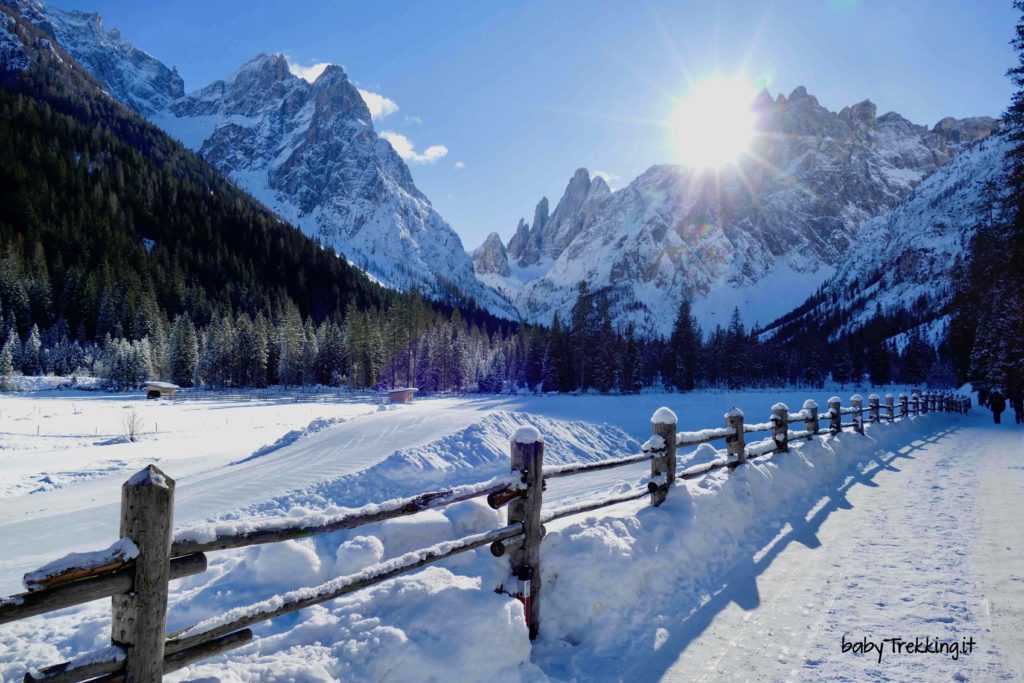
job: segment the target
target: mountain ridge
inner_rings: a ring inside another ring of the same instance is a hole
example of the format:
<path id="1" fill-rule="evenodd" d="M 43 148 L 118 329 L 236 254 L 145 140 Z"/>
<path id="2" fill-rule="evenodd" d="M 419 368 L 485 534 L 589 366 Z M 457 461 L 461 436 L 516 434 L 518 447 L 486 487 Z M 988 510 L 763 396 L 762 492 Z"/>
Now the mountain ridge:
<path id="1" fill-rule="evenodd" d="M 386 139 L 378 136 L 365 101 L 340 66 L 331 65 L 312 84 L 290 72 L 284 56 L 261 54 L 249 60 L 228 77 L 187 94 L 178 73 L 124 40 L 116 30 L 105 32 L 99 14 L 55 9 L 35 0 L 0 0 L 52 35 L 101 82 L 108 92 L 195 150 L 254 197 L 311 236 L 328 245 L 383 284 L 401 290 L 416 288 L 431 298 L 454 305 L 479 306 L 501 316 L 514 317 L 514 311 L 504 299 L 478 281 L 458 235 L 416 187 L 408 167 Z"/>
<path id="2" fill-rule="evenodd" d="M 893 111 L 880 116 L 869 99 L 831 113 L 801 86 L 784 96 L 762 91 L 754 101 L 758 133 L 751 154 L 735 167 L 716 172 L 696 172 L 670 163 L 652 166 L 625 187 L 600 197 L 574 225 L 568 243 L 559 243 L 545 216 L 546 198 L 538 204 L 533 226 L 521 220 L 506 248 L 510 267 L 539 264 L 545 254 L 533 245 L 555 244 L 550 265 L 526 280 L 514 272 L 503 276 L 500 253 L 476 259 L 477 276 L 514 301 L 525 320 L 547 324 L 556 311 L 563 320 L 574 305 L 577 282 L 612 293 L 619 325 L 631 321 L 650 334 L 666 335 L 682 297 L 691 299 L 695 313 L 706 329 L 726 322 L 734 304 L 748 324 L 765 323 L 795 308 L 835 271 L 861 225 L 896 208 L 915 187 L 973 142 L 998 130 L 999 122 L 991 117 L 943 118 L 931 128 L 912 123 Z M 578 170 L 560 202 L 573 206 L 587 169 Z"/>

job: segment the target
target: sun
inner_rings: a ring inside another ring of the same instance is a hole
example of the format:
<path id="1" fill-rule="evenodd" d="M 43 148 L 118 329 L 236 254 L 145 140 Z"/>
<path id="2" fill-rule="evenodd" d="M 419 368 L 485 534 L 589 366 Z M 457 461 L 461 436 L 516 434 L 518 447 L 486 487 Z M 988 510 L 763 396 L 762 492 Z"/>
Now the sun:
<path id="1" fill-rule="evenodd" d="M 748 150 L 754 137 L 756 118 L 752 108 L 756 93 L 751 85 L 740 77 L 716 77 L 690 85 L 689 93 L 678 101 L 667 123 L 673 155 L 677 161 L 695 169 L 716 168 L 734 162 Z"/>

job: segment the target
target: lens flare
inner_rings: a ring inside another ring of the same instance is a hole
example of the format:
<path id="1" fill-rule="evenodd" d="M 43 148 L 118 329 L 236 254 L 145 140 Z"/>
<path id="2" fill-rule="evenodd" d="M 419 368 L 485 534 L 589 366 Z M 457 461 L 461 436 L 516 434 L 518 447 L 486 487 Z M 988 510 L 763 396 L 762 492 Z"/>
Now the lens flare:
<path id="1" fill-rule="evenodd" d="M 756 92 L 750 83 L 738 77 L 730 78 L 716 77 L 692 85 L 688 94 L 678 102 L 667 123 L 673 155 L 678 162 L 697 169 L 718 167 L 734 162 L 749 149 L 754 137 L 756 118 L 752 107 Z"/>

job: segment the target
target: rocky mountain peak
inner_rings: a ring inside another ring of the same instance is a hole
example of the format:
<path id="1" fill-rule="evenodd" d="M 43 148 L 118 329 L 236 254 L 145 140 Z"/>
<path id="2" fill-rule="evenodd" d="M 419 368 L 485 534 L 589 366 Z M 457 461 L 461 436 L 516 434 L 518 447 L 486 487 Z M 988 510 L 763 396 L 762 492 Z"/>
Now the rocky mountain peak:
<path id="1" fill-rule="evenodd" d="M 62 11 L 31 0 L 0 0 L 35 13 L 26 19 L 55 36 L 59 45 L 96 77 L 111 94 L 183 142 L 281 216 L 389 286 L 401 289 L 417 287 L 428 296 L 456 304 L 474 302 L 500 315 L 512 315 L 508 302 L 477 280 L 470 255 L 465 252 L 459 237 L 416 188 L 408 167 L 386 140 L 376 135 L 366 103 L 340 66 L 328 66 L 312 84 L 292 74 L 283 54 L 260 54 L 244 63 L 233 74 L 186 95 L 179 74 L 126 41 L 118 32 L 104 33 L 99 15 Z"/>
<path id="2" fill-rule="evenodd" d="M 491 273 L 507 277 L 511 272 L 508 259 L 508 253 L 497 232 L 493 232 L 488 235 L 483 244 L 472 252 L 472 258 L 475 272 L 479 275 Z"/>
<path id="3" fill-rule="evenodd" d="M 538 203 L 535 208 L 533 224 L 532 223 L 534 230 L 539 231 L 543 229 L 547 222 L 549 217 L 549 202 L 547 197 L 545 195 Z"/>
<path id="4" fill-rule="evenodd" d="M 105 32 L 101 15 L 74 10 L 66 11 L 44 5 L 36 0 L 0 0 L 0 3 L 12 8 L 28 21 L 49 34 L 86 69 L 100 80 L 111 95 L 147 116 L 163 109 L 184 94 L 184 83 L 176 71 L 170 69 L 150 55 L 138 49 L 125 40 L 118 29 Z"/>
<path id="5" fill-rule="evenodd" d="M 801 86 L 784 97 L 761 92 L 755 100 L 759 132 L 752 155 L 715 174 L 696 174 L 674 165 L 653 166 L 622 189 L 611 194 L 603 180 L 577 170 L 541 234 L 529 233 L 553 264 L 512 291 L 524 318 L 546 323 L 556 311 L 562 318 L 570 312 L 577 283 L 585 280 L 593 291 L 611 291 L 618 322 L 632 321 L 648 332 L 666 334 L 681 296 L 691 297 L 695 313 L 706 328 L 727 320 L 728 310 L 737 303 L 747 323 L 765 322 L 794 308 L 842 263 L 863 223 L 895 208 L 924 180 L 977 140 L 998 129 L 998 122 L 987 118 L 942 120 L 933 129 L 917 125 L 892 112 L 879 116 L 875 104 L 867 99 L 833 113 Z M 769 295 L 763 283 L 777 277 L 787 283 L 783 297 Z"/>
<path id="6" fill-rule="evenodd" d="M 538 203 L 534 216 L 534 221 L 526 236 L 522 236 L 522 220 L 508 246 L 508 255 L 522 267 L 538 264 L 542 258 L 557 259 L 578 233 L 587 216 L 593 211 L 593 206 L 602 199 L 610 195 L 611 191 L 604 178 L 592 177 L 588 169 L 579 167 L 570 179 L 554 211 L 548 214 L 548 201 L 546 197 Z"/>
<path id="7" fill-rule="evenodd" d="M 877 106 L 869 100 L 865 100 L 851 106 L 843 108 L 839 113 L 839 118 L 852 125 L 858 125 L 862 127 L 872 127 L 876 122 Z"/>

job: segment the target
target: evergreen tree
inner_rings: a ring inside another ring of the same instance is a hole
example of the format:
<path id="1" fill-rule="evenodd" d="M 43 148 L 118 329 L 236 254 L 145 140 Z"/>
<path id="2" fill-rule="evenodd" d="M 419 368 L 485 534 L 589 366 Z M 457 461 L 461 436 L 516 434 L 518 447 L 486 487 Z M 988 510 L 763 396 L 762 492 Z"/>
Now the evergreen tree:
<path id="1" fill-rule="evenodd" d="M 667 379 L 678 391 L 690 391 L 696 386 L 697 360 L 701 344 L 701 336 L 695 318 L 692 314 L 690 301 L 684 297 L 680 304 L 669 340 L 668 350 L 670 361 L 670 375 Z"/>
<path id="2" fill-rule="evenodd" d="M 170 334 L 167 351 L 168 363 L 171 382 L 183 387 L 189 387 L 193 385 L 193 378 L 195 374 L 199 357 L 195 327 L 187 315 L 180 315 L 175 318 Z"/>
<path id="3" fill-rule="evenodd" d="M 12 350 L 9 344 L 5 343 L 0 350 L 0 386 L 3 386 L 7 383 L 3 380 L 8 380 L 14 374 L 13 357 Z"/>
<path id="4" fill-rule="evenodd" d="M 303 327 L 302 361 L 302 370 L 301 372 L 303 384 L 308 385 L 314 385 L 317 381 L 317 360 L 319 353 L 319 345 L 316 330 L 311 321 L 307 318 Z"/>
<path id="5" fill-rule="evenodd" d="M 832 375 L 833 381 L 839 383 L 842 388 L 853 378 L 853 362 L 848 349 L 843 349 L 837 356 L 832 369 Z"/>
<path id="6" fill-rule="evenodd" d="M 12 374 L 14 370 L 20 370 L 21 366 L 21 344 L 14 326 L 12 326 L 8 331 L 6 339 L 2 349 L 2 353 L 11 359 L 12 369 Z"/>
<path id="7" fill-rule="evenodd" d="M 581 280 L 577 286 L 577 297 L 571 313 L 571 337 L 572 343 L 569 349 L 570 356 L 575 375 L 572 383 L 576 389 L 585 390 L 591 386 L 593 339 L 593 301 L 586 281 Z"/>
<path id="8" fill-rule="evenodd" d="M 278 372 L 280 381 L 284 386 L 294 386 L 302 384 L 305 359 L 305 353 L 306 339 L 302 321 L 297 308 L 293 305 L 288 307 L 278 332 L 279 360 Z"/>
<path id="9" fill-rule="evenodd" d="M 928 378 L 935 359 L 934 349 L 922 338 L 918 331 L 911 333 L 901 359 L 901 373 L 903 381 L 910 384 L 920 384 Z"/>
<path id="10" fill-rule="evenodd" d="M 730 389 L 737 389 L 750 384 L 749 372 L 750 360 L 747 335 L 737 306 L 733 311 L 726 336 L 724 357 L 722 360 L 724 377 L 727 385 Z"/>
<path id="11" fill-rule="evenodd" d="M 24 375 L 29 376 L 42 374 L 42 359 L 41 352 L 42 346 L 40 338 L 38 326 L 34 323 L 23 347 L 21 357 L 21 368 Z"/>

